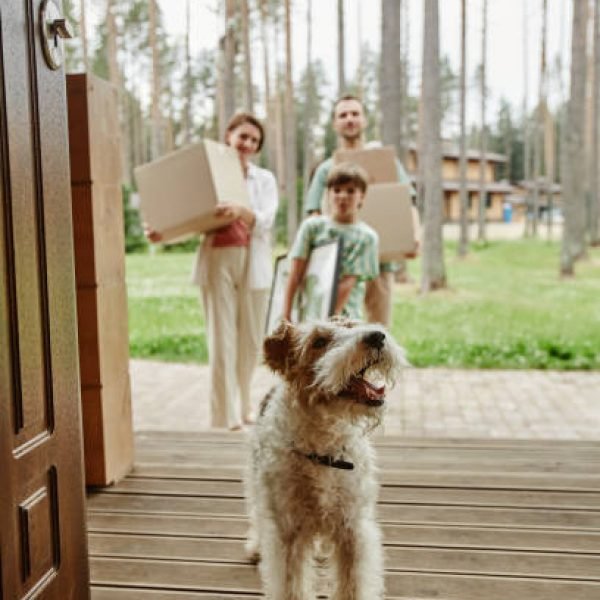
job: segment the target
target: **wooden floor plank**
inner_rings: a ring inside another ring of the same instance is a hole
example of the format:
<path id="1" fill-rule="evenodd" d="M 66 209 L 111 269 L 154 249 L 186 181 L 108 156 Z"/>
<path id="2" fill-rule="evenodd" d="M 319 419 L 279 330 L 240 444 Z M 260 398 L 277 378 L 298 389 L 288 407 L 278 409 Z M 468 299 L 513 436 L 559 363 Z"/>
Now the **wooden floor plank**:
<path id="1" fill-rule="evenodd" d="M 600 457 L 583 452 L 574 453 L 570 456 L 557 453 L 541 453 L 505 452 L 500 450 L 474 451 L 457 451 L 451 455 L 444 449 L 436 449 L 435 452 L 413 449 L 406 449 L 401 451 L 391 450 L 387 452 L 379 451 L 377 461 L 380 468 L 385 469 L 420 470 L 434 469 L 438 471 L 461 469 L 475 472 L 500 471 L 513 473 L 532 472 L 579 474 L 587 474 L 593 466 L 600 467 Z M 248 456 L 248 450 L 242 446 L 223 449 L 207 448 L 205 452 L 192 452 L 184 446 L 175 448 L 137 449 L 136 454 L 137 464 L 142 464 L 162 462 L 166 464 L 189 465 L 204 465 L 243 466 Z"/>
<path id="2" fill-rule="evenodd" d="M 386 587 L 389 594 L 395 596 L 409 596 L 417 598 L 438 598 L 462 600 L 505 600 L 509 598 L 528 600 L 596 600 L 600 591 L 600 584 L 595 582 L 554 579 L 475 575 L 460 573 L 447 573 L 407 571 L 386 573 Z M 251 566 L 225 565 L 155 560 L 98 558 L 91 557 L 91 575 L 95 585 L 141 587 L 147 588 L 158 585 L 167 590 L 193 591 L 219 593 L 257 594 L 260 590 L 260 584 L 256 568 Z"/>
<path id="3" fill-rule="evenodd" d="M 257 569 L 253 565 L 209 564 L 193 562 L 160 560 L 152 559 L 109 558 L 92 556 L 90 560 L 91 580 L 97 585 L 126 585 L 132 587 L 159 587 L 170 590 L 241 593 L 260 593 L 261 586 Z"/>
<path id="4" fill-rule="evenodd" d="M 379 475 L 380 482 L 385 485 L 404 485 L 442 487 L 461 487 L 468 488 L 546 490 L 565 491 L 596 492 L 600 490 L 600 474 L 596 471 L 581 475 L 565 473 L 559 475 L 540 472 L 508 473 L 504 471 L 470 472 L 461 467 L 451 471 L 423 470 L 381 469 Z M 161 462 L 144 464 L 137 463 L 131 475 L 140 478 L 146 477 L 172 479 L 208 479 L 218 481 L 241 481 L 243 477 L 243 469 L 238 466 L 230 466 L 208 467 L 200 465 L 190 465 L 184 466 L 175 464 L 169 465 Z"/>
<path id="5" fill-rule="evenodd" d="M 383 524 L 382 529 L 385 543 L 391 545 L 405 545 L 429 547 L 480 549 L 505 549 L 539 551 L 547 551 L 600 554 L 600 533 L 560 531 L 487 526 L 481 527 L 450 525 Z M 159 536 L 179 536 L 244 540 L 248 527 L 248 520 L 240 518 L 233 519 L 183 516 L 118 514 L 110 513 L 90 513 L 88 520 L 88 528 L 91 534 L 141 534 Z"/>
<path id="6" fill-rule="evenodd" d="M 434 572 L 541 577 L 559 579 L 578 579 L 584 581 L 600 581 L 600 554 L 588 555 L 570 553 L 467 549 L 448 549 L 399 546 L 385 544 L 386 566 L 387 570 L 421 570 Z M 116 557 L 154 559 L 222 564 L 249 564 L 242 540 L 220 540 L 200 538 L 187 538 L 171 536 L 107 535 L 92 534 L 89 541 L 90 555 L 94 557 Z"/>
<path id="7" fill-rule="evenodd" d="M 430 448 L 441 447 L 450 449 L 475 447 L 480 448 L 519 448 L 528 449 L 543 448 L 554 449 L 558 448 L 587 449 L 598 452 L 599 448 L 597 441 L 587 440 L 527 439 L 479 438 L 417 437 L 377 434 L 372 438 L 375 445 L 380 446 L 419 448 Z M 215 443 L 221 443 L 229 445 L 237 445 L 245 443 L 248 438 L 248 433 L 233 434 L 229 432 L 216 430 L 194 431 L 155 431 L 149 430 L 136 433 L 136 446 L 145 442 L 156 443 L 167 441 L 172 444 L 183 443 L 192 443 L 200 445 L 211 445 Z"/>
<path id="8" fill-rule="evenodd" d="M 392 573 L 386 579 L 386 588 L 388 595 L 409 598 L 451 600 L 597 600 L 600 595 L 600 584 L 589 582 L 551 580 L 537 578 L 517 578 L 458 575 L 418 572 L 412 573 Z"/>
<path id="9" fill-rule="evenodd" d="M 600 509 L 600 492 L 545 492 L 522 490 L 499 491 L 486 489 L 466 490 L 459 488 L 444 488 L 382 485 L 380 491 L 379 500 L 388 503 L 407 503 L 420 504 L 427 503 L 465 505 L 510 506 L 526 506 L 540 508 Z M 137 478 L 131 477 L 106 490 L 106 493 L 129 493 L 155 495 L 174 495 L 202 497 L 244 498 L 244 489 L 242 483 L 237 481 L 191 480 L 174 480 L 155 478 Z"/>
<path id="10" fill-rule="evenodd" d="M 110 586 L 93 586 L 91 592 L 91 600 L 248 600 L 251 598 L 259 598 L 263 596 L 260 593 L 239 595 L 220 592 L 219 594 L 198 592 L 180 592 L 159 590 L 128 588 L 118 588 Z"/>
<path id="11" fill-rule="evenodd" d="M 378 508 L 378 515 L 381 522 L 417 523 L 478 524 L 535 527 L 595 530 L 600 531 L 600 511 L 547 509 L 446 506 L 379 503 Z M 88 500 L 88 511 L 140 513 L 185 514 L 193 515 L 240 516 L 245 515 L 246 509 L 244 500 L 224 498 L 217 502 L 209 498 L 123 494 L 98 494 Z"/>

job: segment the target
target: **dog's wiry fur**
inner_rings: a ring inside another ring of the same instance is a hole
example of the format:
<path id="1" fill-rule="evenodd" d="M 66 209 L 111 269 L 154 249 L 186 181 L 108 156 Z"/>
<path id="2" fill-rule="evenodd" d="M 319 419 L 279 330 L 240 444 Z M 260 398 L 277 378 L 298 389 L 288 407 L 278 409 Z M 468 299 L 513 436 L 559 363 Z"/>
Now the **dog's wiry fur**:
<path id="1" fill-rule="evenodd" d="M 406 364 L 403 352 L 381 327 L 344 321 L 296 325 L 284 322 L 264 343 L 265 362 L 282 377 L 281 384 L 264 400 L 252 438 L 252 454 L 246 484 L 251 526 L 246 547 L 250 555 L 261 560 L 261 572 L 267 598 L 274 600 L 314 600 L 313 551 L 318 540 L 332 549 L 331 562 L 335 572 L 333 599 L 338 600 L 377 600 L 383 597 L 383 560 L 380 534 L 375 517 L 377 490 L 373 450 L 367 435 L 381 421 L 383 406 L 383 387 L 372 381 L 375 375 L 383 382 L 393 383 L 401 366 Z M 306 455 L 318 455 L 354 464 L 352 471 L 324 465 Z"/>

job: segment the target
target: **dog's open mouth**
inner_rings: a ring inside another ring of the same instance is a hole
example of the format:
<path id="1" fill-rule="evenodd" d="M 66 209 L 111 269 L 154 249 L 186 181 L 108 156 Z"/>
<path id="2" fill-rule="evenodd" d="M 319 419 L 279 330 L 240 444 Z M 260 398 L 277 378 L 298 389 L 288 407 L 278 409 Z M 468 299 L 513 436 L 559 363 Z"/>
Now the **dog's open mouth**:
<path id="1" fill-rule="evenodd" d="M 369 372 L 371 365 L 368 365 L 350 378 L 346 386 L 340 391 L 338 395 L 352 398 L 357 401 L 366 405 L 376 407 L 383 405 L 385 397 L 385 385 L 379 382 L 373 381 Z"/>

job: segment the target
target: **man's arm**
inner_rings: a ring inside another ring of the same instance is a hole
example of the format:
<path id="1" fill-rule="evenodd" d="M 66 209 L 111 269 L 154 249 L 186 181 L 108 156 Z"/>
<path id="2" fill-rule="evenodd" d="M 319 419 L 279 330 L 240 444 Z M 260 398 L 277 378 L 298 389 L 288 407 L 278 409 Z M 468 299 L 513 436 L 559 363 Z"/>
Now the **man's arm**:
<path id="1" fill-rule="evenodd" d="M 332 164 L 332 159 L 328 159 L 321 163 L 315 172 L 313 179 L 312 179 L 305 197 L 304 210 L 305 214 L 310 215 L 321 214 L 321 205 L 323 196 L 326 186 L 327 177 Z"/>
<path id="2" fill-rule="evenodd" d="M 304 277 L 305 272 L 308 260 L 303 258 L 293 258 L 290 268 L 290 272 L 286 288 L 283 307 L 283 318 L 289 321 L 291 317 L 293 302 L 296 292 Z"/>
<path id="3" fill-rule="evenodd" d="M 341 278 L 338 283 L 336 302 L 334 312 L 336 315 L 340 314 L 345 306 L 354 287 L 357 281 L 357 277 L 353 275 L 348 275 Z"/>
<path id="4" fill-rule="evenodd" d="M 416 191 L 412 185 L 409 177 L 401 161 L 397 157 L 395 160 L 397 172 L 398 180 L 399 183 L 406 184 L 409 186 L 411 197 L 414 198 L 416 197 Z"/>

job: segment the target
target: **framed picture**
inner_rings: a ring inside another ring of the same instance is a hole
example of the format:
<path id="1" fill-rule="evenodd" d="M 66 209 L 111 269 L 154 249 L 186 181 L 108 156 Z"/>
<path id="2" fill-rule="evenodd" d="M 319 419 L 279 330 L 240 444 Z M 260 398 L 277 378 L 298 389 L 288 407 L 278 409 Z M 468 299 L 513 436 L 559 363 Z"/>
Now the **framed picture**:
<path id="1" fill-rule="evenodd" d="M 309 257 L 303 283 L 299 289 L 294 300 L 292 315 L 292 322 L 301 322 L 311 320 L 323 320 L 333 315 L 337 296 L 337 287 L 339 276 L 342 251 L 342 239 L 337 239 L 314 248 Z M 285 292 L 289 275 L 290 264 L 286 254 L 276 259 L 266 322 L 266 335 L 270 334 L 277 326 L 282 317 Z"/>

